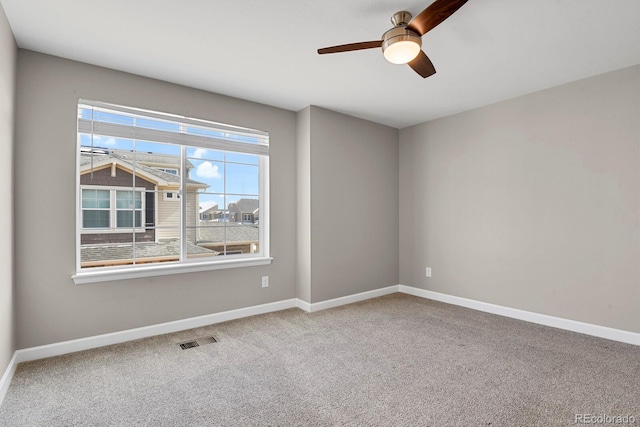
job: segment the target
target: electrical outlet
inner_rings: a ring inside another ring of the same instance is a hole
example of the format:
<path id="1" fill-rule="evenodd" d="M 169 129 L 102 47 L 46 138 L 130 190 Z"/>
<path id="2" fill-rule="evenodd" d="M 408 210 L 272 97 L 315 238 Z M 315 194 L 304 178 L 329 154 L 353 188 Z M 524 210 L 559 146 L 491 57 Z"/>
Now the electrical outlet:
<path id="1" fill-rule="evenodd" d="M 262 287 L 264 288 L 269 286 L 269 276 L 262 276 Z"/>
<path id="2" fill-rule="evenodd" d="M 431 277 L 432 274 L 431 269 L 430 267 L 426 267 L 426 277 Z"/>

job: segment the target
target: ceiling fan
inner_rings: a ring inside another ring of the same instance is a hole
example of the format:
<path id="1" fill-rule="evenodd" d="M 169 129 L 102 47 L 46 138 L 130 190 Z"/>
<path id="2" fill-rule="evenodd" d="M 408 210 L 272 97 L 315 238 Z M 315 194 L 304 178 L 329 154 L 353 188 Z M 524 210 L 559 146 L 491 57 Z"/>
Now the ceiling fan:
<path id="1" fill-rule="evenodd" d="M 376 48 L 381 47 L 385 58 L 390 62 L 396 64 L 408 64 L 413 70 L 424 78 L 431 76 L 436 72 L 433 64 L 421 48 L 423 35 L 434 28 L 449 17 L 469 0 L 437 0 L 412 19 L 411 13 L 404 11 L 397 12 L 390 18 L 394 27 L 383 34 L 381 40 L 354 43 L 323 48 L 318 50 L 318 54 L 326 54 Z"/>

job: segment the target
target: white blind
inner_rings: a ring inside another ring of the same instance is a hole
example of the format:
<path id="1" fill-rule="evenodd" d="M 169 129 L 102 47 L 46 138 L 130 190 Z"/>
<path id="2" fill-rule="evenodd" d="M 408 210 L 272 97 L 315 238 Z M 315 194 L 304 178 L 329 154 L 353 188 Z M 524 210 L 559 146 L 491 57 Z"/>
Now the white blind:
<path id="1" fill-rule="evenodd" d="M 78 106 L 78 132 L 92 135 L 185 145 L 251 154 L 269 156 L 269 138 L 268 133 L 251 129 L 238 127 L 185 117 L 115 105 L 94 101 L 80 100 Z"/>

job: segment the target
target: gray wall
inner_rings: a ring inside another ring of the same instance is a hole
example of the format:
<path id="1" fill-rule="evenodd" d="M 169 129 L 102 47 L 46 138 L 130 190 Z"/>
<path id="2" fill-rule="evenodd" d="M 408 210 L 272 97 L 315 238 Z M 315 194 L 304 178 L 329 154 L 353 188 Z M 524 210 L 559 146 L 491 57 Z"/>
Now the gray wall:
<path id="1" fill-rule="evenodd" d="M 16 241 L 15 254 L 17 348 L 24 348 L 164 322 L 295 297 L 295 226 L 291 213 L 296 211 L 296 177 L 295 158 L 296 114 L 292 112 L 32 52 L 21 49 L 18 53 L 15 172 Z M 271 265 L 76 286 L 70 278 L 75 268 L 76 111 L 78 97 L 175 113 L 268 131 L 270 135 L 271 254 L 275 258 Z M 261 289 L 261 275 L 270 275 L 270 287 Z"/>
<path id="2" fill-rule="evenodd" d="M 297 165 L 297 203 L 296 222 L 297 232 L 296 236 L 297 242 L 296 277 L 296 297 L 311 304 L 311 177 L 311 107 L 308 107 L 297 113 L 296 147 Z"/>
<path id="3" fill-rule="evenodd" d="M 545 314 L 640 332 L 639 288 L 640 266 L 640 67 L 633 67 L 398 131 L 398 130 L 313 106 L 296 113 L 20 49 L 18 53 L 15 154 L 15 293 L 12 297 L 11 242 L 3 250 L 2 302 L 7 305 L 0 319 L 3 335 L 0 362 L 6 363 L 13 350 L 297 297 L 313 303 L 400 283 Z M 76 109 L 78 97 L 177 113 L 269 131 L 271 136 L 271 243 L 273 265 L 75 286 L 70 278 L 75 268 L 75 203 Z M 3 42 L 0 87 L 1 119 L 10 123 L 0 132 L 0 141 L 11 151 L 15 44 L 6 25 Z M 11 235 L 11 213 L 0 218 L 4 232 Z M 270 275 L 270 288 L 260 288 L 261 275 Z M 11 161 L 5 160 L 6 181 L 11 182 Z M 424 266 L 433 267 L 433 279 L 424 278 Z"/>
<path id="4" fill-rule="evenodd" d="M 634 66 L 405 129 L 400 132 L 400 283 L 496 304 L 640 333 L 640 136 L 640 66 Z M 427 280 L 424 270 L 426 266 L 433 267 L 433 277 Z"/>
<path id="5" fill-rule="evenodd" d="M 310 262 L 311 303 L 394 285 L 398 282 L 398 131 L 393 128 L 312 106 L 310 110 L 310 200 L 298 203 L 308 203 L 311 209 L 309 234 L 298 239 L 310 238 Z"/>
<path id="6" fill-rule="evenodd" d="M 15 79 L 17 47 L 2 6 L 0 6 L 0 145 L 2 152 L 0 159 L 0 199 L 3 207 L 0 211 L 0 264 L 0 376 L 3 374 L 14 352 L 14 315 L 13 238 L 13 211 L 14 207 L 13 186 L 14 121 L 15 87 Z"/>

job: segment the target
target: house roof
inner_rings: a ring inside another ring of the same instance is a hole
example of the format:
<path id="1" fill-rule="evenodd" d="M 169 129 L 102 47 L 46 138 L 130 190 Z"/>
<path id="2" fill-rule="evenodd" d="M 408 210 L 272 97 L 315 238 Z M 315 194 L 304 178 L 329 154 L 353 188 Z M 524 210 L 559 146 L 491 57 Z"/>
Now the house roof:
<path id="1" fill-rule="evenodd" d="M 129 260 L 133 258 L 133 246 L 130 242 L 120 244 L 111 244 L 83 245 L 81 248 L 81 262 L 86 263 L 106 261 Z M 178 239 L 173 239 L 169 240 L 156 242 L 144 242 L 136 243 L 135 250 L 137 259 L 179 256 L 180 252 L 180 244 Z M 187 242 L 187 252 L 190 254 L 205 254 L 216 255 L 218 252 L 199 246 Z"/>
<path id="2" fill-rule="evenodd" d="M 147 180 L 151 179 L 160 185 L 169 186 L 180 186 L 180 177 L 174 174 L 168 173 L 152 167 L 145 165 L 146 159 L 160 158 L 151 153 L 144 153 L 140 157 L 136 151 L 136 159 L 135 168 Z M 93 156 L 93 167 L 97 167 L 114 162 L 133 170 L 133 161 L 126 155 L 119 154 L 120 150 L 114 150 L 107 154 L 99 153 L 81 152 L 80 163 L 81 172 L 87 171 L 91 166 L 91 160 Z M 188 185 L 204 188 L 208 188 L 208 184 L 197 181 L 187 177 L 186 181 Z M 177 166 L 179 167 L 180 160 L 177 158 Z M 165 158 L 168 155 L 160 155 Z M 166 165 L 171 165 L 168 163 L 162 163 Z"/>
<path id="3" fill-rule="evenodd" d="M 208 208 L 200 210 L 201 215 L 202 214 L 206 214 L 210 213 L 217 212 L 220 210 L 217 204 L 214 204 Z"/>
<path id="4" fill-rule="evenodd" d="M 252 225 L 244 225 L 238 224 L 221 222 L 223 223 L 212 223 L 216 225 L 201 226 L 198 230 L 199 239 L 197 243 L 207 243 L 222 242 L 226 239 L 227 243 L 240 242 L 259 242 L 259 227 Z"/>
<path id="5" fill-rule="evenodd" d="M 244 242 L 258 242 L 260 229 L 256 226 L 221 222 L 211 225 L 202 226 L 198 230 L 198 245 L 187 242 L 187 253 L 194 255 L 203 254 L 216 255 L 220 252 L 200 246 L 206 244 L 220 243 L 226 240 L 228 244 Z M 98 263 L 102 261 L 108 261 L 129 260 L 133 258 L 133 245 L 129 243 L 107 243 L 94 245 L 82 245 L 80 252 L 80 258 L 82 263 Z M 136 259 L 167 257 L 180 257 L 180 242 L 178 238 L 156 242 L 146 242 L 136 243 Z"/>
<path id="6" fill-rule="evenodd" d="M 117 149 L 111 149 L 108 151 L 112 154 L 119 156 L 124 159 L 133 159 L 135 154 L 135 160 L 139 162 L 158 165 L 174 166 L 179 169 L 180 167 L 180 157 L 176 155 L 161 153 L 157 153 L 137 151 Z M 189 169 L 193 168 L 193 164 L 187 160 L 187 168 Z"/>
<path id="7" fill-rule="evenodd" d="M 217 255 L 219 252 L 206 248 L 200 245 L 224 242 L 226 236 L 227 245 L 242 242 L 259 242 L 259 230 L 258 226 L 227 223 L 218 223 L 220 224 L 203 226 L 198 229 L 199 237 L 198 245 L 191 243 L 187 243 L 187 252 L 193 255 L 202 254 Z M 130 243 L 112 244 L 81 245 L 81 263 L 94 263 L 106 261 L 129 260 L 133 258 L 133 245 Z M 136 243 L 135 250 L 137 259 L 179 256 L 180 252 L 180 244 L 178 238 L 159 242 L 144 242 Z"/>
<path id="8" fill-rule="evenodd" d="M 229 203 L 229 206 L 235 205 L 240 212 L 245 213 L 253 213 L 259 206 L 259 200 L 255 199 L 242 198 L 234 202 Z"/>

